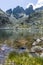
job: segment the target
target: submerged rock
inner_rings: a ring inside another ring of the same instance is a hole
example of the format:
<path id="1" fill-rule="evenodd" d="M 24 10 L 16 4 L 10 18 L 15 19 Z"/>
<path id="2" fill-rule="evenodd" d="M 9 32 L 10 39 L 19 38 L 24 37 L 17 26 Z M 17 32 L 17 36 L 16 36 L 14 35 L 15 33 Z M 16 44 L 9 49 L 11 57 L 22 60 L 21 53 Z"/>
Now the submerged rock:
<path id="1" fill-rule="evenodd" d="M 43 51 L 40 56 L 41 57 L 43 57 Z"/>

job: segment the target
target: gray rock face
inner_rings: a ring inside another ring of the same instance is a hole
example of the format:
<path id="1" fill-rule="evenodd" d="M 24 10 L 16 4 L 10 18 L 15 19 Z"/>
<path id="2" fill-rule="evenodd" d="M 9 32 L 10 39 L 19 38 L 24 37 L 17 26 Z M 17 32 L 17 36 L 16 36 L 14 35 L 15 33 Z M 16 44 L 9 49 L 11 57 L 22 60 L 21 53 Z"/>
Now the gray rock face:
<path id="1" fill-rule="evenodd" d="M 41 57 L 43 57 L 43 51 L 40 56 Z"/>
<path id="2" fill-rule="evenodd" d="M 38 44 L 42 41 L 43 41 L 43 37 L 39 38 L 41 39 L 36 39 L 36 41 L 34 41 L 32 45 L 34 46 Z"/>
<path id="3" fill-rule="evenodd" d="M 42 46 L 38 46 L 39 43 L 40 45 L 42 41 L 43 42 L 43 37 L 39 38 L 41 39 L 38 38 L 34 41 L 32 45 L 31 52 L 34 52 L 40 55 L 37 56 L 43 57 L 43 47 Z M 43 45 L 43 43 L 41 44 Z"/>
<path id="4" fill-rule="evenodd" d="M 6 26 L 6 25 L 11 23 L 9 19 L 9 18 L 5 12 L 0 9 L 0 27 Z"/>

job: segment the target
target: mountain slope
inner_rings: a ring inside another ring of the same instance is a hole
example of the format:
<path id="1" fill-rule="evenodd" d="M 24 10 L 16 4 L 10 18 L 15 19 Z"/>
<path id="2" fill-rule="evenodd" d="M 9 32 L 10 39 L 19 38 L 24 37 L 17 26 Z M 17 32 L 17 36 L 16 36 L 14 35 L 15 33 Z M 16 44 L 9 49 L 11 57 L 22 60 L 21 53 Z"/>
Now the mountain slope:
<path id="1" fill-rule="evenodd" d="M 43 6 L 35 9 L 36 11 L 40 11 L 43 10 Z"/>
<path id="2" fill-rule="evenodd" d="M 28 15 L 32 13 L 34 13 L 33 6 L 31 5 L 30 4 L 29 9 L 28 7 L 25 11 L 26 15 Z"/>
<path id="3" fill-rule="evenodd" d="M 14 17 L 19 18 L 20 16 L 20 14 L 25 13 L 24 9 L 22 7 L 18 6 L 17 7 L 13 9 L 13 13 Z M 21 14 L 21 16 L 22 16 L 22 15 Z"/>
<path id="4" fill-rule="evenodd" d="M 39 11 L 43 10 L 43 6 L 35 9 L 36 10 L 34 10 L 32 5 L 29 6 L 29 7 L 24 10 L 24 8 L 19 6 L 18 6 L 12 10 L 12 9 L 7 10 L 6 13 L 10 15 L 12 14 L 14 17 L 18 19 L 19 18 L 21 18 L 25 15 L 29 15 L 35 12 L 35 11 Z"/>
<path id="5" fill-rule="evenodd" d="M 3 27 L 7 25 L 7 24 L 11 24 L 10 20 L 9 19 L 9 18 L 5 12 L 0 9 L 0 27 Z"/>
<path id="6" fill-rule="evenodd" d="M 31 6 L 30 4 L 29 8 L 28 8 L 24 10 L 23 7 L 18 6 L 12 10 L 12 9 L 7 10 L 6 13 L 10 15 L 13 14 L 14 17 L 18 19 L 19 18 L 23 17 L 24 15 L 28 15 L 34 12 L 32 4 Z"/>

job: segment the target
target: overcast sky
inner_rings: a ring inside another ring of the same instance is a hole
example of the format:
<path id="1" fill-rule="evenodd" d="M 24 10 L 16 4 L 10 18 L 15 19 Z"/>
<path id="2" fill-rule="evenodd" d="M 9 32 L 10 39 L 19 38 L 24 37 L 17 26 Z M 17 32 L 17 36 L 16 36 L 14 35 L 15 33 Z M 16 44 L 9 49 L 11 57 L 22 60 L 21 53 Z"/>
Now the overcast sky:
<path id="1" fill-rule="evenodd" d="M 43 4 L 43 0 L 0 0 L 0 7 L 2 10 L 6 10 L 10 8 L 12 8 L 12 9 L 19 5 L 20 6 L 24 8 L 24 9 L 29 7 L 30 4 L 32 4 L 34 8 L 34 9 L 38 7 L 41 7 Z"/>

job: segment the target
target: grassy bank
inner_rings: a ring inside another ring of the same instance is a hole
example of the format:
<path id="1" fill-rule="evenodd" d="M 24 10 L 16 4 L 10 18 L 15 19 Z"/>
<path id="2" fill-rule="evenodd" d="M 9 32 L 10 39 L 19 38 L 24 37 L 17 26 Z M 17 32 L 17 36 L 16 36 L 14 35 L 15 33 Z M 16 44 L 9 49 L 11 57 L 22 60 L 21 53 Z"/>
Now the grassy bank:
<path id="1" fill-rule="evenodd" d="M 43 59 L 38 57 L 32 57 L 27 53 L 25 52 L 20 54 L 13 52 L 11 52 L 8 57 L 7 62 L 6 60 L 6 65 L 12 65 L 10 64 L 15 65 L 43 65 Z"/>

